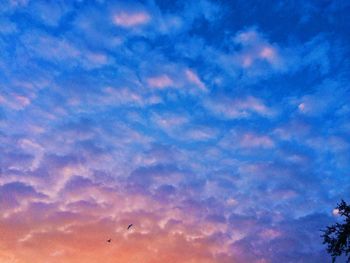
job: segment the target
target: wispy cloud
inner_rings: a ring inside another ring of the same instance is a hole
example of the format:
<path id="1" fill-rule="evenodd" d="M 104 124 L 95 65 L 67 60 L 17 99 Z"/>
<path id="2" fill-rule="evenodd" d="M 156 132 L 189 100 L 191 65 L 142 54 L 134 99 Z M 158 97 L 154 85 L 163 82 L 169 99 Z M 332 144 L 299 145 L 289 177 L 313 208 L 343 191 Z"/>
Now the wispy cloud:
<path id="1" fill-rule="evenodd" d="M 205 85 L 201 80 L 197 74 L 193 71 L 189 69 L 185 70 L 186 76 L 190 82 L 194 83 L 199 88 L 205 91 L 206 90 L 207 90 L 206 86 Z"/>
<path id="2" fill-rule="evenodd" d="M 151 19 L 151 16 L 146 12 L 133 12 L 121 11 L 114 15 L 113 20 L 116 25 L 127 28 L 144 25 L 148 23 Z"/>
<path id="3" fill-rule="evenodd" d="M 163 88 L 172 86 L 174 83 L 170 77 L 166 75 L 161 75 L 159 76 L 151 77 L 147 79 L 147 83 L 152 87 L 157 88 Z"/>
<path id="4" fill-rule="evenodd" d="M 286 64 L 283 57 L 279 54 L 280 52 L 276 46 L 272 44 L 266 39 L 257 31 L 254 29 L 248 29 L 248 30 L 237 33 L 234 39 L 234 43 L 240 45 L 242 49 L 234 55 L 234 60 L 238 65 L 246 70 L 253 70 L 258 74 L 261 63 L 266 62 L 273 70 L 282 71 L 286 68 Z"/>
<path id="5" fill-rule="evenodd" d="M 247 118 L 255 114 L 265 117 L 271 117 L 275 115 L 275 112 L 262 101 L 262 100 L 252 96 L 248 96 L 250 97 L 236 98 L 230 99 L 224 98 L 213 100 L 208 101 L 206 105 L 207 105 L 208 109 L 212 111 L 216 114 L 221 116 L 225 118 L 230 118 L 234 119 Z"/>

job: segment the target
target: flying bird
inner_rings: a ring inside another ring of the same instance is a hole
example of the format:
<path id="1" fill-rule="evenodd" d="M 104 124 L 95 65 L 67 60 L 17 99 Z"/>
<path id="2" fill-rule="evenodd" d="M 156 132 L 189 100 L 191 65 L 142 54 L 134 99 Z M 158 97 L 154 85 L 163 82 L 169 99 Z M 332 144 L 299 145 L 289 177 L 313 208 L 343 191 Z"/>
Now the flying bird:
<path id="1" fill-rule="evenodd" d="M 105 242 L 111 243 L 112 239 L 109 239 Z"/>
<path id="2" fill-rule="evenodd" d="M 133 225 L 134 224 L 129 224 L 127 228 L 128 231 Z"/>

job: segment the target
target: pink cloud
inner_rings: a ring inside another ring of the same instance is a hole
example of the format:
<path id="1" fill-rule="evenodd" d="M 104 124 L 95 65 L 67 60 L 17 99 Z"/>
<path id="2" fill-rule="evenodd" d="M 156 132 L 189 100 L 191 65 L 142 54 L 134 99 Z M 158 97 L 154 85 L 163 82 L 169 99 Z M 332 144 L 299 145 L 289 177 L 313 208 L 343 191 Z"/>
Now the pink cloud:
<path id="1" fill-rule="evenodd" d="M 271 110 L 259 99 L 251 96 L 248 96 L 246 99 L 242 100 L 237 100 L 236 103 L 239 109 L 249 109 L 262 115 L 269 115 L 271 114 Z"/>
<path id="2" fill-rule="evenodd" d="M 187 79 L 191 82 L 193 83 L 201 89 L 203 90 L 207 90 L 205 85 L 200 79 L 198 75 L 193 71 L 189 69 L 188 69 L 185 71 Z"/>
<path id="3" fill-rule="evenodd" d="M 167 131 L 169 131 L 176 127 L 181 126 L 189 122 L 188 118 L 185 116 L 169 114 L 165 114 L 161 115 L 154 115 L 153 120 L 158 126 Z"/>
<path id="4" fill-rule="evenodd" d="M 246 55 L 242 57 L 242 65 L 245 69 L 246 68 L 250 67 L 253 63 L 253 59 L 250 55 Z"/>
<path id="5" fill-rule="evenodd" d="M 11 96 L 5 97 L 0 95 L 0 104 L 1 104 L 14 110 L 21 110 L 25 108 L 31 104 L 31 98 L 30 98 L 27 96 L 25 96 L 13 93 Z"/>
<path id="6" fill-rule="evenodd" d="M 246 69 L 252 68 L 253 69 L 257 66 L 259 61 L 265 61 L 269 63 L 275 70 L 280 70 L 284 69 L 284 65 L 282 57 L 280 56 L 278 48 L 273 44 L 271 43 L 262 35 L 254 29 L 249 30 L 238 33 L 234 39 L 234 42 L 242 46 L 242 49 L 234 54 L 234 60 L 237 64 Z M 250 73 L 260 74 L 262 73 L 256 69 Z"/>
<path id="7" fill-rule="evenodd" d="M 98 53 L 86 52 L 83 57 L 82 62 L 83 62 L 85 67 L 89 69 L 96 68 L 103 66 L 107 64 L 108 64 L 108 56 L 102 53 Z"/>
<path id="8" fill-rule="evenodd" d="M 265 45 L 261 47 L 261 51 L 259 53 L 259 57 L 269 62 L 274 68 L 279 69 L 283 69 L 284 64 L 282 59 L 278 52 L 277 48 L 274 47 L 270 45 Z"/>
<path id="9" fill-rule="evenodd" d="M 280 236 L 281 236 L 281 232 L 277 230 L 273 229 L 265 229 L 259 233 L 259 236 L 264 239 L 267 240 L 275 239 L 276 238 Z"/>
<path id="10" fill-rule="evenodd" d="M 147 81 L 148 85 L 155 88 L 159 88 L 161 89 L 167 87 L 168 87 L 174 84 L 172 79 L 168 76 L 164 74 L 163 75 L 152 77 L 147 79 Z"/>
<path id="11" fill-rule="evenodd" d="M 260 57 L 265 58 L 269 60 L 274 58 L 276 55 L 275 50 L 271 47 L 265 46 L 267 47 L 263 47 L 260 53 Z"/>
<path id="12" fill-rule="evenodd" d="M 225 99 L 215 101 L 211 101 L 207 103 L 207 107 L 213 111 L 214 113 L 222 115 L 228 118 L 234 118 L 232 119 L 241 118 L 246 118 L 250 116 L 254 113 L 263 116 L 270 117 L 275 115 L 275 112 L 269 107 L 260 99 L 252 96 L 249 96 L 244 98 L 229 99 L 223 98 Z"/>
<path id="13" fill-rule="evenodd" d="M 102 105 L 109 105 L 113 104 L 116 105 L 120 105 L 128 103 L 139 105 L 143 105 L 147 102 L 146 101 L 142 96 L 142 94 L 138 93 L 137 92 L 126 87 L 117 87 L 119 88 L 112 87 L 108 87 L 104 89 L 104 94 L 97 101 L 94 97 L 95 103 Z"/>
<path id="14" fill-rule="evenodd" d="M 237 34 L 234 39 L 234 42 L 239 43 L 243 45 L 247 45 L 256 42 L 259 37 L 258 33 L 254 30 L 246 30 L 248 31 L 243 31 Z"/>
<path id="15" fill-rule="evenodd" d="M 190 131 L 186 132 L 185 137 L 186 139 L 189 138 L 193 140 L 204 141 L 212 139 L 216 137 L 217 135 L 217 131 L 213 129 L 205 127 L 198 127 L 200 128 L 196 128 L 189 130 Z"/>
<path id="16" fill-rule="evenodd" d="M 128 28 L 132 27 L 139 26 L 146 24 L 150 21 L 151 18 L 149 14 L 145 12 L 137 12 L 133 13 L 121 12 L 117 14 L 116 14 L 113 19 L 115 24 L 119 26 Z"/>
<path id="17" fill-rule="evenodd" d="M 243 68 L 249 68 L 254 66 L 259 61 L 264 60 L 262 61 L 267 61 L 271 66 L 277 69 L 280 68 L 282 69 L 283 63 L 282 65 L 282 60 L 278 53 L 277 49 L 272 46 L 268 44 L 255 43 L 257 44 L 253 47 L 248 47 L 241 53 L 239 53 L 235 54 L 235 60 L 239 63 L 240 63 Z"/>
<path id="18" fill-rule="evenodd" d="M 299 141 L 304 139 L 305 137 L 309 135 L 310 131 L 310 126 L 308 123 L 300 121 L 292 121 L 282 126 L 276 128 L 273 133 L 280 139 L 285 140 L 295 140 Z"/>
<path id="19" fill-rule="evenodd" d="M 272 139 L 268 136 L 263 135 L 263 136 L 251 133 L 245 133 L 241 138 L 239 143 L 241 147 L 246 148 L 252 148 L 259 147 L 266 148 L 270 148 L 274 147 L 274 143 Z"/>
<path id="20" fill-rule="evenodd" d="M 108 187 L 86 180 L 80 179 L 80 181 L 68 183 L 60 194 L 58 199 L 47 203 L 41 202 L 31 203 L 8 218 L 0 217 L 0 223 L 3 237 L 0 241 L 0 245 L 4 248 L 0 253 L 0 261 L 9 259 L 19 263 L 48 261 L 54 263 L 65 262 L 74 263 L 83 261 L 89 263 L 101 261 L 112 263 L 117 258 L 122 262 L 133 262 L 136 258 L 138 262 L 188 262 L 227 263 L 233 261 L 228 255 L 228 240 L 220 243 L 210 237 L 227 229 L 225 225 L 204 221 L 198 222 L 197 218 L 186 209 L 174 209 L 174 203 L 161 203 L 151 197 L 137 193 L 129 194 L 117 187 Z M 136 227 L 130 231 L 126 231 L 126 227 L 132 221 Z M 107 245 L 106 238 L 112 238 L 112 242 Z M 225 257 L 219 255 L 225 253 Z"/>
<path id="21" fill-rule="evenodd" d="M 21 107 L 25 107 L 27 106 L 31 103 L 30 99 L 24 96 L 18 95 L 14 95 L 14 97 L 16 101 Z"/>
<path id="22" fill-rule="evenodd" d="M 87 69 L 92 69 L 101 67 L 109 63 L 110 59 L 109 59 L 108 55 L 102 52 L 93 52 L 77 47 L 75 44 L 63 39 L 47 35 L 41 32 L 36 32 L 32 34 L 25 34 L 23 37 L 24 42 L 28 49 L 30 50 L 31 54 L 39 56 L 55 63 L 63 62 L 67 66 L 80 66 Z"/>

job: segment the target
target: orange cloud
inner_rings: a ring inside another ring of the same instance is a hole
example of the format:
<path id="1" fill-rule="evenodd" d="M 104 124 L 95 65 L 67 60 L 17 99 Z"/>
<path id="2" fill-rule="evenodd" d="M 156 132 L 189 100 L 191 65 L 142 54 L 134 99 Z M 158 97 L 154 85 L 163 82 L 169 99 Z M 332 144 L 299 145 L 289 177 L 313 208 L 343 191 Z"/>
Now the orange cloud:
<path id="1" fill-rule="evenodd" d="M 75 178 L 66 183 L 63 189 L 55 200 L 48 201 L 47 196 L 43 196 L 41 201 L 37 200 L 26 205 L 20 204 L 21 208 L 7 217 L 0 215 L 0 231 L 2 235 L 0 241 L 1 252 L 0 256 L 1 262 L 34 263 L 73 263 L 78 262 L 93 263 L 102 261 L 109 263 L 119 262 L 136 263 L 191 262 L 218 263 L 229 262 L 227 251 L 228 246 L 212 237 L 225 230 L 224 225 L 200 220 L 186 208 L 175 208 L 173 203 L 167 203 L 161 202 L 151 196 L 137 193 L 127 194 L 125 190 L 114 187 L 107 187 L 84 178 Z M 130 222 L 135 226 L 130 230 L 125 229 Z M 109 238 L 113 239 L 111 243 L 105 242 Z"/>

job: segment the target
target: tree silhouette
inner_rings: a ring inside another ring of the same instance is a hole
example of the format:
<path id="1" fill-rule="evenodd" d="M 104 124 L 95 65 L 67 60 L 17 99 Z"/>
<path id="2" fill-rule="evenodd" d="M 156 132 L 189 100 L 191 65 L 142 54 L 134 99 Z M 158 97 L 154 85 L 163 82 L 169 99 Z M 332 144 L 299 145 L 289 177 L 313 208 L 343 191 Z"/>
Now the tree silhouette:
<path id="1" fill-rule="evenodd" d="M 347 262 L 350 263 L 350 207 L 343 199 L 336 207 L 337 214 L 345 218 L 344 219 L 343 223 L 337 223 L 333 225 L 327 227 L 323 232 L 322 238 L 323 236 L 323 244 L 327 244 L 327 251 L 332 257 L 332 262 L 334 263 L 337 257 L 342 255 L 344 253 L 347 258 Z"/>

